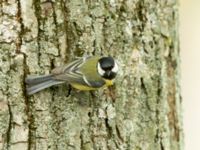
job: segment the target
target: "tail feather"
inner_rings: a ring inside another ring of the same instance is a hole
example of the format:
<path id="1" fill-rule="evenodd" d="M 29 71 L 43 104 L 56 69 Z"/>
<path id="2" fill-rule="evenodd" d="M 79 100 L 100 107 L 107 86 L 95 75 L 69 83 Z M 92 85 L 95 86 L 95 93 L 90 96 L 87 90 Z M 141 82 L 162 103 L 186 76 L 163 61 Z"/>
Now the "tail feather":
<path id="1" fill-rule="evenodd" d="M 42 82 L 51 80 L 52 79 L 52 75 L 50 74 L 48 75 L 34 76 L 28 76 L 25 80 L 26 84 L 29 85 L 37 84 Z"/>
<path id="2" fill-rule="evenodd" d="M 65 82 L 63 81 L 56 80 L 52 78 L 52 75 L 42 75 L 44 76 L 35 77 L 33 76 L 27 77 L 25 81 L 27 85 L 26 90 L 28 95 L 31 95 L 42 90 L 52 86 L 55 85 L 61 84 Z"/>

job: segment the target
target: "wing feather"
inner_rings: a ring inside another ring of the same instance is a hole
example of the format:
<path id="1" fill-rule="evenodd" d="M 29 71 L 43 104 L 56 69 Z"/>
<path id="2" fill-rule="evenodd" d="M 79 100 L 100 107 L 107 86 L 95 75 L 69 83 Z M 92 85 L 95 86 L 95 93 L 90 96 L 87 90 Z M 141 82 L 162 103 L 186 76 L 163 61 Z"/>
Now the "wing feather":
<path id="1" fill-rule="evenodd" d="M 69 83 L 74 83 L 79 84 L 85 86 L 91 87 L 98 88 L 104 85 L 105 83 L 105 81 L 103 80 L 95 80 L 97 79 L 90 77 L 95 75 L 93 75 L 93 74 L 88 77 L 85 76 L 82 72 L 80 68 L 91 58 L 89 57 L 85 57 L 71 63 L 64 67 L 57 68 L 52 71 L 52 74 L 54 74 L 54 76 L 53 78 L 57 80 L 66 81 Z M 94 67 L 96 67 L 95 64 Z"/>

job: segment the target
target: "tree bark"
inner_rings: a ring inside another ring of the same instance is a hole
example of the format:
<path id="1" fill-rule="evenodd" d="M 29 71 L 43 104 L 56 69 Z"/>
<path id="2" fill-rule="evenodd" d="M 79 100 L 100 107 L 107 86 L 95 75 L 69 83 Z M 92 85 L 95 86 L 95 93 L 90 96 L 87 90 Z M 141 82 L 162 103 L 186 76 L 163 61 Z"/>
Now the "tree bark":
<path id="1" fill-rule="evenodd" d="M 118 150 L 183 150 L 182 105 L 180 93 L 180 65 L 178 31 L 178 6 L 176 0 L 138 0 L 102 0 L 59 0 L 55 1 L 31 0 L 1 0 L 0 5 L 0 101 L 0 149 L 7 150 L 73 150 Z M 67 85 L 55 86 L 29 97 L 25 93 L 25 77 L 30 74 L 48 74 L 54 67 L 62 65 L 84 55 L 111 55 L 117 59 L 120 66 L 120 71 L 113 87 L 106 89 L 101 89 L 92 93 L 72 90 L 70 96 L 66 97 L 68 90 Z"/>

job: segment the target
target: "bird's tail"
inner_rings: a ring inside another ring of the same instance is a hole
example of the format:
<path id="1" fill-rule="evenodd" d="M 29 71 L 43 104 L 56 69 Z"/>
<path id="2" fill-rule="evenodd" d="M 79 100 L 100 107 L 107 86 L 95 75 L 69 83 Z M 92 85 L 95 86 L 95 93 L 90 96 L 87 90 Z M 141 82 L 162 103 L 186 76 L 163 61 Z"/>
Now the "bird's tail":
<path id="1" fill-rule="evenodd" d="M 28 95 L 31 95 L 42 90 L 54 85 L 61 84 L 65 82 L 63 81 L 61 81 L 53 79 L 53 77 L 50 73 L 50 75 L 34 76 L 28 76 L 25 80 L 27 86 L 26 87 L 26 91 Z"/>

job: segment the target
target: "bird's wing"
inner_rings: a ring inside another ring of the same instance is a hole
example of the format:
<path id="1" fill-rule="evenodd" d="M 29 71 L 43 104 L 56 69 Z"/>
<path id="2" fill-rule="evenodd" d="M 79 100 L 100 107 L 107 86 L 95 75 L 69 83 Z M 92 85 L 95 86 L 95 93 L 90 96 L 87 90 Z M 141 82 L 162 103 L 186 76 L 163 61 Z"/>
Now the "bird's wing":
<path id="1" fill-rule="evenodd" d="M 64 67 L 60 67 L 53 70 L 52 73 L 53 75 L 54 73 L 54 78 L 58 80 L 65 81 L 69 83 L 76 83 L 81 85 L 86 86 L 97 88 L 98 88 L 104 85 L 105 83 L 105 81 L 101 79 L 102 80 L 97 80 L 91 77 L 92 76 L 87 77 L 81 72 L 80 67 L 91 57 L 86 57 L 76 60 Z"/>

